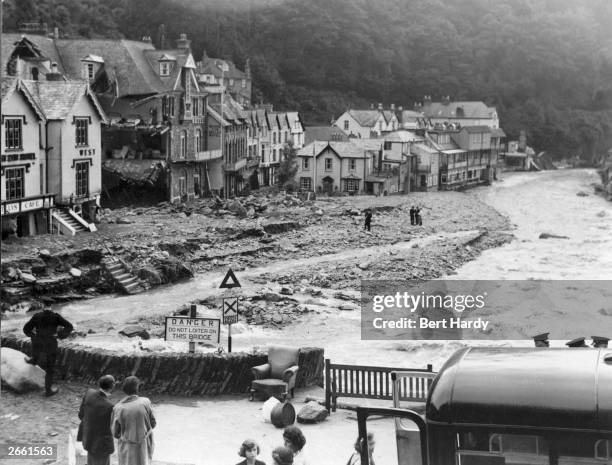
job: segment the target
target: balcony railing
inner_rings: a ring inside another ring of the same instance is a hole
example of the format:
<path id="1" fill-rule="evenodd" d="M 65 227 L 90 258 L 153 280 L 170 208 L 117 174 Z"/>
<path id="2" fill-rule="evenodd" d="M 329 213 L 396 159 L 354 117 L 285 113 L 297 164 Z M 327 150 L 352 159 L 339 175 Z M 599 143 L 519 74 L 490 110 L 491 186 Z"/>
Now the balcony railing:
<path id="1" fill-rule="evenodd" d="M 223 165 L 223 169 L 227 172 L 233 172 L 238 171 L 245 167 L 247 164 L 247 160 L 246 158 L 242 158 L 233 163 L 224 163 Z"/>
<path id="2" fill-rule="evenodd" d="M 41 194 L 43 195 L 29 196 L 18 199 L 6 200 L 1 202 L 1 216 L 9 215 L 46 208 L 50 208 L 54 206 L 55 196 L 54 194 Z"/>
<path id="3" fill-rule="evenodd" d="M 261 158 L 262 157 L 247 157 L 247 167 L 251 168 L 259 165 Z"/>
<path id="4" fill-rule="evenodd" d="M 208 161 L 221 158 L 222 157 L 222 153 L 221 149 L 215 149 L 217 150 L 212 150 L 196 152 L 195 155 L 195 160 L 198 161 Z"/>

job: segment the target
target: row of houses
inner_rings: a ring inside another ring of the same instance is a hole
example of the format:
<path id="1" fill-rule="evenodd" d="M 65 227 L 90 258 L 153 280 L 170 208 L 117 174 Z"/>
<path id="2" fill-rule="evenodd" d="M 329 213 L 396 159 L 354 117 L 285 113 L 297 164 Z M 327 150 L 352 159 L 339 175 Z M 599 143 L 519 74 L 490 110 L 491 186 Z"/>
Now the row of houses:
<path id="1" fill-rule="evenodd" d="M 84 224 L 93 223 L 93 214 L 87 215 L 92 198 L 99 207 L 101 194 L 109 196 L 115 187 L 136 184 L 147 185 L 165 193 L 167 200 L 177 202 L 215 193 L 227 197 L 239 194 L 247 184 L 273 185 L 284 148 L 291 144 L 298 148 L 304 145 L 304 126 L 297 112 L 275 112 L 271 106 L 251 106 L 247 109 L 239 103 L 250 104 L 250 72 L 248 68 L 241 76 L 231 62 L 204 57 L 199 63 L 193 59 L 189 39 L 182 33 L 173 49 L 156 49 L 146 36 L 142 41 L 61 39 L 57 36 L 2 34 L 3 119 L 2 158 L 3 220 L 17 218 L 19 232 L 25 234 L 41 232 L 46 228 L 23 228 L 20 224 L 31 223 L 31 219 L 22 219 L 21 212 L 38 205 L 39 201 L 25 205 L 22 201 L 37 190 L 59 206 L 68 205 L 68 213 Z M 21 143 L 26 122 L 31 120 L 32 104 L 40 113 L 37 124 L 50 130 L 49 136 L 42 130 L 34 143 L 42 151 L 35 153 Z M 50 143 L 54 136 L 51 122 L 57 115 L 70 122 L 74 140 L 66 140 L 64 135 L 58 143 Z M 77 101 L 76 88 L 93 107 L 86 112 Z M 64 184 L 57 187 L 40 181 L 43 171 L 45 179 L 60 179 Z M 73 177 L 69 169 L 78 173 L 74 188 L 65 182 Z M 59 172 L 51 171 L 52 160 L 59 161 Z M 46 230 L 54 227 L 47 213 Z M 44 165 L 40 172 L 33 173 L 34 165 Z M 4 99 L 12 99 L 10 108 Z M 84 161 L 90 162 L 86 172 Z M 62 103 L 62 112 L 55 109 Z"/>
<path id="2" fill-rule="evenodd" d="M 414 131 L 403 129 L 384 131 L 380 137 L 374 138 L 349 137 L 340 140 L 336 138 L 325 141 L 313 141 L 298 151 L 298 170 L 295 180 L 301 190 L 332 194 L 338 193 L 383 195 L 416 191 L 447 190 L 460 189 L 478 184 L 488 183 L 497 178 L 500 156 L 504 150 L 505 134 L 501 129 L 483 125 L 457 127 L 450 122 L 437 128 Z"/>

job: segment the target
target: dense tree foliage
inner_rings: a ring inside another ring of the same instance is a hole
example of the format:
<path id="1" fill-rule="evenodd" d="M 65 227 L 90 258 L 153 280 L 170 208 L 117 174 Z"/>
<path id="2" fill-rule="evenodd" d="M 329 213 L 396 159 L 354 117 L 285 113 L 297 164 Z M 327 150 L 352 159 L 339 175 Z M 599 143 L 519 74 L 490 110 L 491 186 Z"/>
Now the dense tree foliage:
<path id="1" fill-rule="evenodd" d="M 348 106 L 368 106 L 376 101 L 410 107 L 427 93 L 437 99 L 447 94 L 454 99 L 479 99 L 497 107 L 503 125 L 510 138 L 525 129 L 535 150 L 547 150 L 558 156 L 581 155 L 587 158 L 597 156 L 612 145 L 612 2 L 605 0 L 405 0 L 5 0 L 5 29 L 14 29 L 19 20 L 42 18 L 71 36 L 140 38 L 148 34 L 160 45 L 159 24 L 165 24 L 168 47 L 181 31 L 189 34 L 197 59 L 205 49 L 209 56 L 230 57 L 240 68 L 250 56 L 254 79 L 254 101 L 270 101 L 280 109 L 298 109 L 309 124 L 326 124 Z"/>

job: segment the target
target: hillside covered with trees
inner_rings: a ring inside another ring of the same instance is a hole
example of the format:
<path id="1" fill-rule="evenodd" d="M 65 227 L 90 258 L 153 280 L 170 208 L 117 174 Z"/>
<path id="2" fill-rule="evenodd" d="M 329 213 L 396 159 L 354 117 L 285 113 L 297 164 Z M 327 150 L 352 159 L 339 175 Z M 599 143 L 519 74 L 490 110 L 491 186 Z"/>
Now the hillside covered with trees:
<path id="1" fill-rule="evenodd" d="M 448 94 L 452 99 L 482 100 L 497 107 L 505 131 L 514 139 L 522 128 L 527 131 L 529 143 L 538 151 L 545 150 L 557 157 L 578 155 L 595 159 L 612 146 L 612 3 L 608 0 L 460 0 L 36 0 L 4 0 L 4 31 L 15 30 L 19 21 L 43 20 L 71 37 L 121 37 L 137 39 L 150 35 L 159 46 L 159 24 L 165 24 L 170 45 L 180 32 L 188 33 L 196 59 L 203 55 L 231 58 L 240 68 L 249 57 L 254 78 L 254 100 L 274 103 L 276 108 L 300 110 L 307 124 L 326 124 L 349 106 L 368 106 L 380 102 L 410 107 L 427 94 L 436 100 Z"/>

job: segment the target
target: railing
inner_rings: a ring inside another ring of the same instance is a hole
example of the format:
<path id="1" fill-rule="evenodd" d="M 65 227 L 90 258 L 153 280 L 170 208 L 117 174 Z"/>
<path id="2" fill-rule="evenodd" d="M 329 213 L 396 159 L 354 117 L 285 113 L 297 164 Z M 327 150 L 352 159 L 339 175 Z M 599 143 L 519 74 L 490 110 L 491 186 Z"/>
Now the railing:
<path id="1" fill-rule="evenodd" d="M 249 167 L 258 166 L 261 160 L 261 157 L 247 157 L 247 167 Z"/>
<path id="2" fill-rule="evenodd" d="M 6 200 L 1 202 L 1 216 L 17 214 L 27 211 L 30 211 L 45 208 L 50 208 L 54 206 L 55 200 L 55 194 L 42 194 L 44 195 L 29 196 L 18 199 Z"/>
<path id="3" fill-rule="evenodd" d="M 223 170 L 232 172 L 234 171 L 238 171 L 243 168 L 247 165 L 247 158 L 243 158 L 238 160 L 233 163 L 224 163 L 223 166 Z"/>
<path id="4" fill-rule="evenodd" d="M 325 402 L 327 410 L 335 411 L 338 397 L 349 397 L 393 400 L 394 396 L 394 379 L 392 372 L 407 372 L 411 373 L 410 379 L 403 378 L 403 390 L 399 390 L 399 399 L 422 402 L 426 401 L 429 387 L 433 372 L 432 365 L 428 365 L 426 369 L 404 369 L 384 367 L 332 364 L 329 359 L 325 359 Z"/>
<path id="5" fill-rule="evenodd" d="M 207 161 L 221 158 L 222 157 L 222 153 L 221 149 L 216 149 L 214 150 L 203 151 L 197 152 L 195 154 L 195 160 L 198 161 Z"/>

